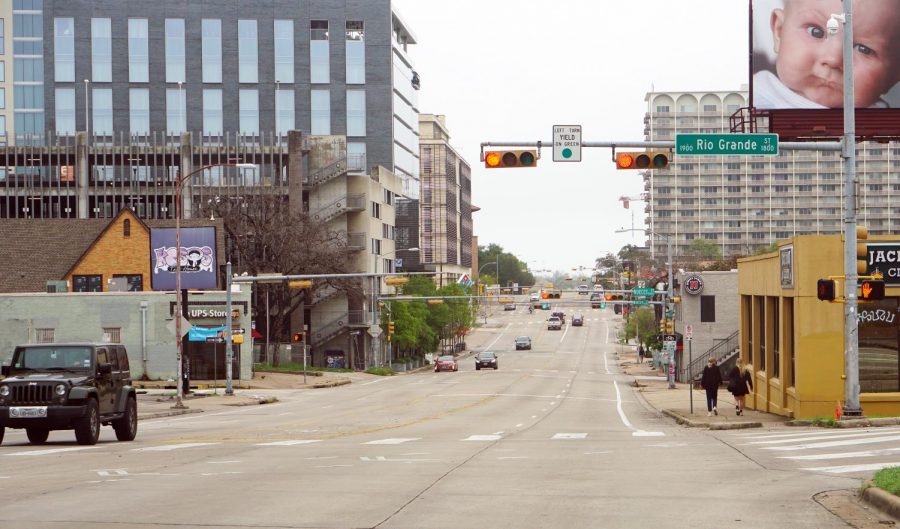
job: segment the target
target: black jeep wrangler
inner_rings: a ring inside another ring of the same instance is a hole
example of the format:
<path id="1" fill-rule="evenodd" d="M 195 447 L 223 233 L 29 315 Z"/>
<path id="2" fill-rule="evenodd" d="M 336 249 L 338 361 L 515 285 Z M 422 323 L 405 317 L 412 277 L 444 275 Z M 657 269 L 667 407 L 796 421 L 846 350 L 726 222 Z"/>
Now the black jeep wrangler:
<path id="1" fill-rule="evenodd" d="M 30 443 L 41 444 L 46 441 L 51 430 L 74 429 L 77 442 L 82 445 L 94 445 L 98 441 L 101 425 L 112 425 L 119 441 L 132 441 L 137 435 L 137 405 L 125 346 L 115 344 L 67 343 L 22 345 L 16 347 L 10 365 L 2 368 L 4 379 L 0 381 L 0 442 L 2 442 L 5 428 L 25 428 Z"/>

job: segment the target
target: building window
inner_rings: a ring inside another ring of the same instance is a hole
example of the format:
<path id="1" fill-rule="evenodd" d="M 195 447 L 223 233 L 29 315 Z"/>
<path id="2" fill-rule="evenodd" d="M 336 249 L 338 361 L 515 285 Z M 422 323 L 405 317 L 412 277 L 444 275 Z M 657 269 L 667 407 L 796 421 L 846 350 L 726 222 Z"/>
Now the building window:
<path id="1" fill-rule="evenodd" d="M 165 26 L 166 82 L 170 83 L 185 82 L 185 28 L 183 19 L 165 19 Z"/>
<path id="2" fill-rule="evenodd" d="M 766 324 L 767 320 L 766 315 L 766 297 L 754 296 L 754 300 L 758 307 L 759 313 L 759 317 L 756 323 L 759 329 L 759 370 L 766 370 Z"/>
<path id="3" fill-rule="evenodd" d="M 387 189 L 383 189 L 383 204 L 393 206 L 394 204 L 394 200 L 395 194 L 391 191 Z"/>
<path id="4" fill-rule="evenodd" d="M 5 20 L 0 17 L 0 55 L 5 55 Z"/>
<path id="5" fill-rule="evenodd" d="M 347 90 L 347 136 L 366 136 L 366 94 L 365 90 Z"/>
<path id="6" fill-rule="evenodd" d="M 104 341 L 108 343 L 121 343 L 121 328 L 117 327 L 103 327 L 102 329 Z M 113 358 L 116 356 L 112 354 Z"/>
<path id="7" fill-rule="evenodd" d="M 276 132 L 280 135 L 285 135 L 289 131 L 295 129 L 295 110 L 294 93 L 293 89 L 284 90 L 280 89 L 276 93 L 276 103 L 277 115 Z"/>
<path id="8" fill-rule="evenodd" d="M 76 131 L 76 126 L 75 121 L 76 117 L 75 100 L 75 88 L 57 88 L 55 92 L 56 112 L 56 131 L 57 135 L 73 135 Z"/>
<path id="9" fill-rule="evenodd" d="M 347 157 L 348 169 L 353 170 L 365 170 L 367 166 L 366 159 L 366 143 L 362 142 L 347 142 Z"/>
<path id="10" fill-rule="evenodd" d="M 102 275 L 73 275 L 73 292 L 102 292 Z"/>
<path id="11" fill-rule="evenodd" d="M 141 274 L 114 274 L 113 277 L 116 278 L 125 278 L 127 283 L 128 291 L 143 291 L 143 279 Z"/>
<path id="12" fill-rule="evenodd" d="M 779 307 L 779 298 L 775 297 L 769 298 L 772 303 L 773 338 L 773 376 L 776 378 L 780 378 L 781 374 L 780 365 L 780 325 L 779 316 L 780 312 Z"/>
<path id="13" fill-rule="evenodd" d="M 91 18 L 92 78 L 93 82 L 112 82 L 112 53 L 111 30 L 111 20 L 108 18 Z"/>
<path id="14" fill-rule="evenodd" d="M 112 135 L 113 131 L 113 112 L 112 89 L 105 88 L 99 89 L 92 89 L 92 96 L 93 134 L 98 135 Z"/>
<path id="15" fill-rule="evenodd" d="M 274 20 L 274 53 L 275 81 L 283 83 L 294 83 L 294 24 L 292 20 Z"/>
<path id="16" fill-rule="evenodd" d="M 239 128 L 241 134 L 254 136 L 259 135 L 259 111 L 258 90 L 252 89 L 241 89 L 239 92 Z"/>
<path id="17" fill-rule="evenodd" d="M 373 218 L 380 219 L 381 217 L 381 206 L 382 205 L 377 202 L 373 201 L 371 203 L 371 215 Z"/>
<path id="18" fill-rule="evenodd" d="M 346 21 L 346 84 L 365 84 L 365 52 L 364 25 L 363 21 Z"/>
<path id="19" fill-rule="evenodd" d="M 137 136 L 144 136 L 149 135 L 150 129 L 149 88 L 133 88 L 129 90 L 129 108 L 130 134 Z"/>
<path id="20" fill-rule="evenodd" d="M 125 219 L 123 223 L 123 237 L 128 238 L 131 236 L 131 224 L 130 219 Z M 114 277 L 120 277 L 118 276 L 114 275 Z"/>
<path id="21" fill-rule="evenodd" d="M 257 24 L 257 20 L 238 20 L 239 73 L 239 83 L 258 83 L 258 55 Z"/>
<path id="22" fill-rule="evenodd" d="M 149 82 L 149 39 L 148 20 L 140 18 L 128 19 L 129 82 Z"/>
<path id="23" fill-rule="evenodd" d="M 311 124 L 310 133 L 313 135 L 330 135 L 331 131 L 330 90 L 311 90 Z"/>
<path id="24" fill-rule="evenodd" d="M 55 82 L 75 82 L 74 18 L 54 18 L 54 50 L 55 78 Z"/>
<path id="25" fill-rule="evenodd" d="M 382 240 L 373 238 L 372 240 L 371 238 L 372 248 L 372 253 L 376 255 L 380 255 L 381 253 L 381 241 Z"/>
<path id="26" fill-rule="evenodd" d="M 222 40 L 221 20 L 215 19 L 204 19 L 201 21 L 202 57 L 202 81 L 205 83 L 222 83 Z"/>
<path id="27" fill-rule="evenodd" d="M 700 314 L 701 322 L 706 323 L 713 323 L 716 321 L 715 316 L 715 296 L 711 295 L 701 295 L 700 300 Z"/>
<path id="28" fill-rule="evenodd" d="M 206 136 L 218 136 L 223 134 L 222 90 L 218 89 L 203 89 L 203 134 Z"/>
<path id="29" fill-rule="evenodd" d="M 310 83 L 330 83 L 329 35 L 328 26 L 328 21 L 322 20 L 312 20 L 310 23 Z"/>
<path id="30" fill-rule="evenodd" d="M 167 131 L 167 135 L 179 135 L 186 131 L 185 122 L 185 106 L 183 94 L 181 89 L 166 89 L 166 109 Z"/>
<path id="31" fill-rule="evenodd" d="M 35 343 L 42 344 L 47 344 L 54 343 L 55 339 L 55 329 L 51 328 L 35 328 Z"/>

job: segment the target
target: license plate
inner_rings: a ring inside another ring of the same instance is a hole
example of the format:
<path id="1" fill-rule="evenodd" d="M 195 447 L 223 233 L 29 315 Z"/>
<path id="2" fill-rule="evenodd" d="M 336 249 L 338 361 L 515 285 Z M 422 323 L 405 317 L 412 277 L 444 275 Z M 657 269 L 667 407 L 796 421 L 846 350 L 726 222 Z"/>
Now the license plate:
<path id="1" fill-rule="evenodd" d="M 10 407 L 9 414 L 10 418 L 43 418 L 47 417 L 47 406 L 31 406 L 29 407 Z"/>

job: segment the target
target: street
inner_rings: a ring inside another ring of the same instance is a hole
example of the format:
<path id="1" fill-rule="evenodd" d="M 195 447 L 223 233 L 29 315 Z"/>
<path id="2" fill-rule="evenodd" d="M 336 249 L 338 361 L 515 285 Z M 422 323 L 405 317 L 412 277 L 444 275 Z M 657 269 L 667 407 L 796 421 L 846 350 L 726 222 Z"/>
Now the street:
<path id="1" fill-rule="evenodd" d="M 305 528 L 596 527 L 847 527 L 812 498 L 819 491 L 857 487 L 866 472 L 832 473 L 803 470 L 810 461 L 777 458 L 785 454 L 762 447 L 789 446 L 833 433 L 813 428 L 712 432 L 678 426 L 642 402 L 617 364 L 616 328 L 622 320 L 610 310 L 574 309 L 585 314 L 585 326 L 547 331 L 545 310 L 530 315 L 521 307 L 512 313 L 497 312 L 491 325 L 475 332 L 470 347 L 499 353 L 499 370 L 474 371 L 474 358 L 462 357 L 458 372 L 419 372 L 318 391 L 275 390 L 279 403 L 141 422 L 137 440 L 119 444 L 110 428 L 103 428 L 100 444 L 90 448 L 76 445 L 70 432 L 52 432 L 47 446 L 29 446 L 23 431 L 9 429 L 0 451 L 0 521 L 4 528 L 84 527 L 107 523 L 122 527 L 301 527 Z M 532 337 L 533 350 L 514 351 L 513 339 L 522 334 Z M 875 433 L 833 432 L 875 438 L 891 434 L 884 428 Z"/>

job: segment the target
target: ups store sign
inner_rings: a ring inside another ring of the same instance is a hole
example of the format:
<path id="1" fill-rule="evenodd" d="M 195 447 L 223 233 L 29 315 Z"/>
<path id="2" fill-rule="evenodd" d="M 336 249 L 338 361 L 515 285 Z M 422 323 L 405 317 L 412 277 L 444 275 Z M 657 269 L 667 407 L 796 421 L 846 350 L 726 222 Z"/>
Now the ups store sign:
<path id="1" fill-rule="evenodd" d="M 867 244 L 866 260 L 866 275 L 882 275 L 886 285 L 900 285 L 900 243 L 878 244 Z"/>

